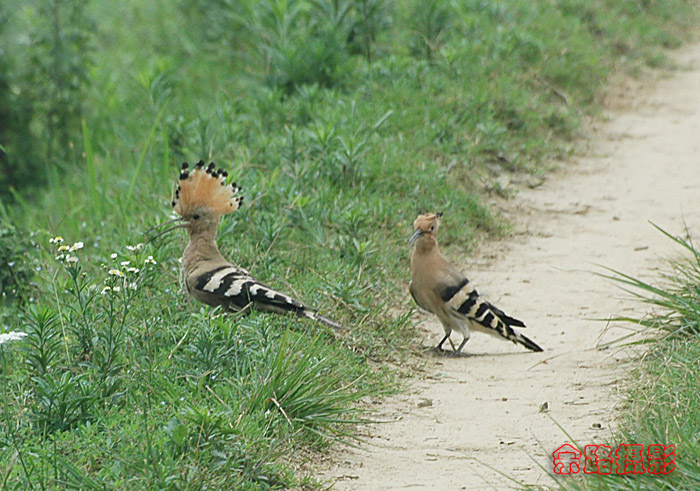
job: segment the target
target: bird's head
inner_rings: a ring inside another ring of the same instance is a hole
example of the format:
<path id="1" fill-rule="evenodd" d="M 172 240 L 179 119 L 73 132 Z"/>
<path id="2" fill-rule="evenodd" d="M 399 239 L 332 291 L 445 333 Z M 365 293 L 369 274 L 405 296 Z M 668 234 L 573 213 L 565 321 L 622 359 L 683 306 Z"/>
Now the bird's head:
<path id="1" fill-rule="evenodd" d="M 436 213 L 420 214 L 415 220 L 413 224 L 414 232 L 409 241 L 409 244 L 412 245 L 422 237 L 431 237 L 436 239 L 437 235 L 437 231 L 440 223 L 440 220 L 443 214 L 441 211 Z"/>
<path id="2" fill-rule="evenodd" d="M 190 171 L 188 163 L 182 163 L 179 179 L 172 204 L 174 211 L 180 216 L 166 223 L 181 222 L 176 225 L 160 233 L 166 233 L 177 228 L 186 228 L 190 236 L 209 233 L 215 236 L 220 217 L 225 214 L 230 213 L 239 209 L 244 197 L 236 195 L 240 190 L 236 183 L 226 184 L 227 173 L 221 169 L 217 170 L 214 163 L 210 163 L 206 168 L 202 160 Z"/>

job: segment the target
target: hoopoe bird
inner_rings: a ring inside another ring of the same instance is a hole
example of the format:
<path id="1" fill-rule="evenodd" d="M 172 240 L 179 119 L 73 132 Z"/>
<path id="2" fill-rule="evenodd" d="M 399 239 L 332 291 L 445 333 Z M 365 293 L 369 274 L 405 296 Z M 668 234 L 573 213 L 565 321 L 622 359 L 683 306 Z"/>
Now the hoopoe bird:
<path id="1" fill-rule="evenodd" d="M 182 164 L 177 187 L 172 205 L 179 217 L 165 223 L 182 222 L 160 233 L 166 233 L 178 228 L 185 228 L 189 236 L 189 241 L 183 253 L 182 262 L 186 289 L 193 298 L 210 306 L 220 306 L 227 310 L 248 312 L 251 307 L 261 311 L 284 314 L 289 313 L 316 321 L 338 330 L 345 330 L 341 325 L 319 314 L 299 301 L 258 281 L 246 270 L 231 263 L 222 256 L 217 246 L 216 237 L 221 216 L 238 210 L 243 200 L 238 194 L 241 190 L 236 183 L 226 184 L 227 172 L 216 169 L 214 162 L 205 167 L 201 160 L 191 172 L 187 163 Z"/>
<path id="2" fill-rule="evenodd" d="M 507 315 L 502 311 L 480 297 L 476 289 L 464 275 L 445 259 L 438 248 L 437 233 L 442 213 L 420 214 L 413 223 L 414 232 L 409 241 L 410 245 L 415 245 L 411 261 L 412 278 L 408 289 L 417 305 L 424 310 L 436 315 L 443 325 L 445 335 L 435 348 L 441 352 L 443 343 L 449 339 L 454 351 L 458 354 L 470 338 L 470 329 L 502 337 L 536 352 L 544 351 L 534 341 L 515 331 L 513 327 L 526 327 L 523 322 Z M 459 331 L 464 337 L 457 349 L 449 338 L 453 330 Z"/>

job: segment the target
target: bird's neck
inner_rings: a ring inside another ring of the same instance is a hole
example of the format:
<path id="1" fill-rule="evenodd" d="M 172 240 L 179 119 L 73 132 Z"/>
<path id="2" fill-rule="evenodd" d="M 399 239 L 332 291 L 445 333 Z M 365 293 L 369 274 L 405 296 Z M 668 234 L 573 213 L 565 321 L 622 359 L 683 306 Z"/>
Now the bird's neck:
<path id="1" fill-rule="evenodd" d="M 437 241 L 435 237 L 431 235 L 423 235 L 416 241 L 415 246 L 414 255 L 422 255 L 439 253 Z"/>
<path id="2" fill-rule="evenodd" d="M 194 233 L 190 234 L 189 241 L 183 253 L 183 268 L 186 275 L 195 269 L 201 261 L 217 262 L 225 260 L 219 251 L 216 241 L 216 234 L 209 232 L 203 232 L 201 233 Z"/>
<path id="3" fill-rule="evenodd" d="M 436 239 L 436 238 L 430 235 L 426 235 L 421 237 L 416 241 L 414 250 L 411 261 L 411 269 L 415 275 L 418 267 L 420 269 L 419 265 L 434 264 L 432 259 L 434 256 L 441 257 Z"/>

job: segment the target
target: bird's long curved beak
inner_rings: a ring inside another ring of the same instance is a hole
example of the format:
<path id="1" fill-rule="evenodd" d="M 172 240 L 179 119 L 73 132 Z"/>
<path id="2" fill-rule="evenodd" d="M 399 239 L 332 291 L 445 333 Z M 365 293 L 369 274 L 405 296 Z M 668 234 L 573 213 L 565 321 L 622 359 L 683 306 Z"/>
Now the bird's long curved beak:
<path id="1" fill-rule="evenodd" d="M 423 232 L 419 229 L 417 230 L 416 230 L 410 238 L 409 241 L 409 245 L 413 245 L 419 237 L 423 235 Z"/>
<path id="2" fill-rule="evenodd" d="M 145 235 L 149 234 L 155 231 L 161 227 L 170 224 L 177 222 L 183 222 L 175 225 L 164 230 L 149 238 L 149 241 L 153 240 L 178 228 L 182 228 L 187 226 L 190 223 L 184 220 L 182 217 L 178 217 L 159 224 L 143 233 Z"/>

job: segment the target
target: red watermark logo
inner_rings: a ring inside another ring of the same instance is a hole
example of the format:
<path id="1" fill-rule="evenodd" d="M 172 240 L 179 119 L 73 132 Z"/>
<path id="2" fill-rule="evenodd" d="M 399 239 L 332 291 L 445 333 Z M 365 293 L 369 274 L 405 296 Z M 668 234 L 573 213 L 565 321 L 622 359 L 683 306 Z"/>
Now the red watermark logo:
<path id="1" fill-rule="evenodd" d="M 606 445 L 586 445 L 583 452 L 571 444 L 564 444 L 552 453 L 555 474 L 568 475 L 577 474 L 582 471 L 586 474 L 610 474 L 614 473 L 618 475 L 637 474 L 668 474 L 676 469 L 676 462 L 675 445 L 666 446 L 658 444 L 648 445 L 645 453 L 643 444 L 621 444 L 615 449 Z"/>

